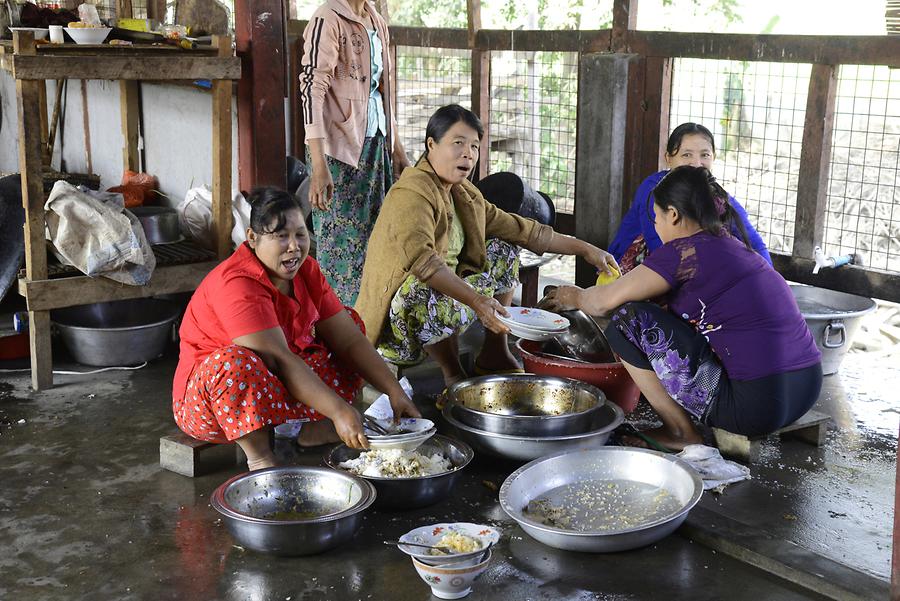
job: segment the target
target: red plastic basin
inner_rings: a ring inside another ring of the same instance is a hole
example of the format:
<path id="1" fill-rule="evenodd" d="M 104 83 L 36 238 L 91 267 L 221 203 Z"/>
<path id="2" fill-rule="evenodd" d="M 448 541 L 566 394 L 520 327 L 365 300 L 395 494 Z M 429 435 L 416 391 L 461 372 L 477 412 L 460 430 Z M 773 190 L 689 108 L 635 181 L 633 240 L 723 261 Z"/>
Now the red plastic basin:
<path id="1" fill-rule="evenodd" d="M 604 392 L 611 402 L 615 402 L 627 415 L 637 407 L 640 391 L 621 362 L 609 363 L 585 363 L 545 357 L 538 355 L 542 343 L 521 339 L 515 343 L 522 357 L 525 372 L 571 378 L 594 385 Z"/>

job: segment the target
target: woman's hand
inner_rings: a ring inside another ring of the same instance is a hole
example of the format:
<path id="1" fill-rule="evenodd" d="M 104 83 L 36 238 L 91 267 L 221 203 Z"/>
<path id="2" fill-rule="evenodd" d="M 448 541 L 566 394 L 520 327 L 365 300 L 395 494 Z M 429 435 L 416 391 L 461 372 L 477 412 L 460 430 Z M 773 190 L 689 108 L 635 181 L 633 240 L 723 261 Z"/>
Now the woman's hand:
<path id="1" fill-rule="evenodd" d="M 585 261 L 596 267 L 601 271 L 611 276 L 614 275 L 612 270 L 620 271 L 617 263 L 614 257 L 610 253 L 590 244 L 589 247 L 583 255 Z"/>
<path id="2" fill-rule="evenodd" d="M 314 164 L 311 176 L 309 191 L 309 201 L 311 206 L 315 209 L 324 211 L 329 209 L 331 200 L 334 192 L 334 183 L 330 172 L 327 166 L 324 162 L 320 165 Z"/>
<path id="3" fill-rule="evenodd" d="M 539 304 L 539 308 L 555 311 L 569 310 L 574 309 L 582 309 L 584 290 L 574 286 L 560 286 L 548 292 Z"/>
<path id="4" fill-rule="evenodd" d="M 413 403 L 404 391 L 401 390 L 388 396 L 394 416 L 395 421 L 404 415 L 410 417 L 421 418 L 422 416 L 420 412 Z"/>
<path id="5" fill-rule="evenodd" d="M 343 405 L 332 419 L 337 433 L 340 438 L 348 447 L 356 449 L 365 449 L 369 448 L 368 441 L 364 433 L 361 416 L 357 411 L 348 405 Z"/>
<path id="6" fill-rule="evenodd" d="M 487 329 L 494 333 L 498 334 L 509 333 L 510 329 L 496 317 L 496 313 L 500 313 L 501 315 L 508 316 L 506 308 L 498 301 L 495 298 L 478 294 L 472 303 L 469 304 L 476 314 L 478 318 Z"/>
<path id="7" fill-rule="evenodd" d="M 402 147 L 395 150 L 392 157 L 393 176 L 395 180 L 398 180 L 404 169 L 411 165 L 405 152 Z"/>

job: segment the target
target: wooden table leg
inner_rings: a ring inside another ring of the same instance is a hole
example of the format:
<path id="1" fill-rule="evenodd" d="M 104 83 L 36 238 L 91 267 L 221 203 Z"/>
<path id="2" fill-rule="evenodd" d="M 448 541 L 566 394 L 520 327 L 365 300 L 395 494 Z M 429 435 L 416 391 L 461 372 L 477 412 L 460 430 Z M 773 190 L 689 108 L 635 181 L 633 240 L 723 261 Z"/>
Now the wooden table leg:
<path id="1" fill-rule="evenodd" d="M 29 331 L 32 379 L 32 388 L 37 391 L 51 388 L 53 384 L 51 338 L 49 311 L 29 311 Z"/>

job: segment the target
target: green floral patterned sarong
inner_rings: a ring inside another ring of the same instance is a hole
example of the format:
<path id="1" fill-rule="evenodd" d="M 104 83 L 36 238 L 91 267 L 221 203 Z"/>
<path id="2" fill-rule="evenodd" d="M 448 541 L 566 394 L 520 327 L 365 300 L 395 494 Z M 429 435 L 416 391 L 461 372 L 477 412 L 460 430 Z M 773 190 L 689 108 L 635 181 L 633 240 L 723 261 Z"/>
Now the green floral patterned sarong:
<path id="1" fill-rule="evenodd" d="M 425 358 L 424 347 L 465 331 L 478 318 L 470 307 L 438 292 L 411 274 L 403 282 L 392 298 L 387 320 L 376 347 L 384 358 L 394 364 L 407 365 L 419 363 Z M 490 239 L 487 244 L 487 259 L 482 272 L 468 275 L 462 278 L 479 293 L 488 296 L 492 296 L 510 291 L 517 285 L 519 268 L 518 247 L 497 239 Z"/>
<path id="2" fill-rule="evenodd" d="M 317 242 L 316 258 L 329 283 L 344 305 L 353 306 L 357 300 L 367 245 L 385 196 L 392 182 L 392 165 L 384 136 L 380 133 L 373 137 L 365 139 L 359 165 L 355 168 L 326 155 L 326 161 L 334 183 L 334 193 L 328 211 L 312 210 L 313 224 Z M 311 164 L 307 149 L 307 164 Z"/>

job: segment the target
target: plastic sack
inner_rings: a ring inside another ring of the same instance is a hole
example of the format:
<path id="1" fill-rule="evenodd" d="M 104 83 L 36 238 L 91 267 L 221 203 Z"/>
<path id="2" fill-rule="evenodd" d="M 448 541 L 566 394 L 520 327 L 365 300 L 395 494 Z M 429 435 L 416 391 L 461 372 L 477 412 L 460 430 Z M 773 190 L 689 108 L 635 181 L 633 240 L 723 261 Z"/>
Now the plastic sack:
<path id="1" fill-rule="evenodd" d="M 178 213 L 181 230 L 200 245 L 211 250 L 215 250 L 212 226 L 212 192 L 208 186 L 189 189 L 184 200 L 175 208 Z M 246 232 L 250 222 L 250 205 L 239 191 L 233 191 L 232 210 L 234 224 L 231 234 L 231 239 L 236 247 L 246 240 Z"/>
<path id="2" fill-rule="evenodd" d="M 121 194 L 93 191 L 83 187 L 77 188 L 62 180 L 55 183 L 45 205 L 47 232 L 54 254 L 65 264 L 74 266 L 86 275 L 95 276 L 100 275 L 124 284 L 135 285 L 147 285 L 157 264 L 140 222 L 130 212 L 123 211 L 124 200 Z"/>
<path id="3" fill-rule="evenodd" d="M 76 8 L 79 16 L 79 20 L 83 23 L 98 27 L 102 25 L 99 16 L 96 6 L 90 3 L 83 3 Z"/>

